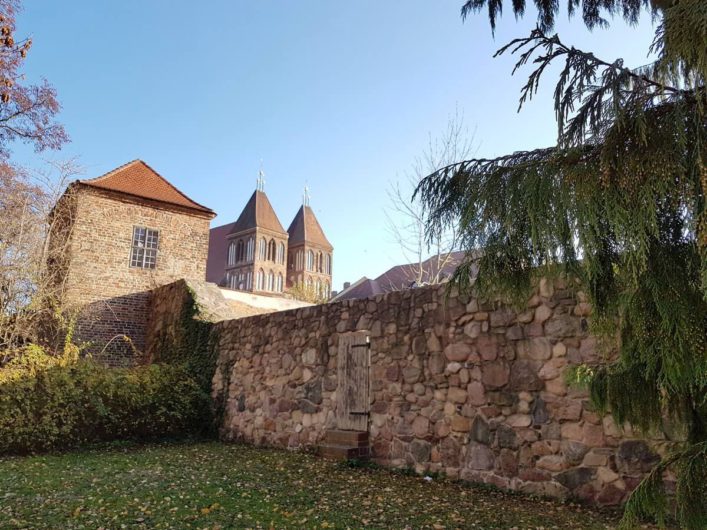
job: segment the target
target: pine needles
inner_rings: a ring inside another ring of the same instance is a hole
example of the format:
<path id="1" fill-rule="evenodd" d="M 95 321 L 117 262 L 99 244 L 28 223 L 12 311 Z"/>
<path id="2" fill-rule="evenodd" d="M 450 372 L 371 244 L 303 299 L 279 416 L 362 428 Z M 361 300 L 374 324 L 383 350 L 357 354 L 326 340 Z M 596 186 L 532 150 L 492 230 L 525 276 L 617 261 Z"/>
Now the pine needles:
<path id="1" fill-rule="evenodd" d="M 558 143 L 553 147 L 488 159 L 464 161 L 441 169 L 424 179 L 416 192 L 429 208 L 428 230 L 431 237 L 451 224 L 460 227 L 464 249 L 484 249 L 481 257 L 472 252 L 453 280 L 464 289 L 471 286 L 470 273 L 478 271 L 475 287 L 488 294 L 523 296 L 538 275 L 570 274 L 581 279 L 595 306 L 594 332 L 618 341 L 618 356 L 609 364 L 595 367 L 590 387 L 595 405 L 644 431 L 661 430 L 666 416 L 682 428 L 673 453 L 661 462 L 635 492 L 626 506 L 624 524 L 627 529 L 645 515 L 662 523 L 672 516 L 688 529 L 707 528 L 707 308 L 707 88 L 707 1 L 651 2 L 654 15 L 663 15 L 653 47 L 659 58 L 652 65 L 630 70 L 620 59 L 608 61 L 564 44 L 557 35 L 547 35 L 559 6 L 555 0 L 537 0 L 541 23 L 528 37 L 516 39 L 496 52 L 518 54 L 517 68 L 534 65 L 520 98 L 521 108 L 534 94 L 552 62 L 564 62 L 554 93 Z M 569 0 L 571 10 L 581 6 L 587 26 L 603 25 L 602 13 L 618 13 L 631 22 L 649 2 L 638 0 Z M 502 8 L 502 0 L 471 0 L 464 5 L 463 15 L 488 5 L 492 27 Z M 676 491 L 670 495 L 664 490 L 664 473 L 671 471 L 677 478 Z M 515 14 L 523 14 L 525 1 L 513 1 Z"/>

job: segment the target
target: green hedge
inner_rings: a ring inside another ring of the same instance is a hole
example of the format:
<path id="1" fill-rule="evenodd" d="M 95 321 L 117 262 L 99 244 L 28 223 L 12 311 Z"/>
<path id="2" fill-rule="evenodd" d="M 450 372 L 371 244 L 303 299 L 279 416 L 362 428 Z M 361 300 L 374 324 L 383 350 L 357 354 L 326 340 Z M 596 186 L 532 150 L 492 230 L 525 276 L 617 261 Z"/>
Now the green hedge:
<path id="1" fill-rule="evenodd" d="M 112 369 L 104 367 L 88 359 L 66 358 L 52 358 L 35 349 L 27 352 L 14 362 L 0 369 L 0 453 L 24 453 L 44 450 L 69 448 L 88 443 L 121 439 L 149 439 L 198 434 L 210 427 L 211 416 L 209 396 L 183 365 L 156 364 L 128 369 Z"/>

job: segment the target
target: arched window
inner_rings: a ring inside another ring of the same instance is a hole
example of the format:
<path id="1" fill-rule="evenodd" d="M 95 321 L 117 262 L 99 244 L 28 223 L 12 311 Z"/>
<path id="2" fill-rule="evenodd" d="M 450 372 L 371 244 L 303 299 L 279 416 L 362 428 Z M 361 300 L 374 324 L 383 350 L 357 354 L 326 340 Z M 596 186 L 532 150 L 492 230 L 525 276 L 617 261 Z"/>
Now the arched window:
<path id="1" fill-rule="evenodd" d="M 244 244 L 243 240 L 239 239 L 237 243 L 236 250 L 236 261 L 241 263 L 244 259 Z"/>
<path id="2" fill-rule="evenodd" d="M 317 272 L 322 272 L 323 270 L 323 256 L 321 252 L 319 252 L 317 256 Z"/>
<path id="3" fill-rule="evenodd" d="M 324 287 L 324 296 L 326 300 L 329 300 L 330 296 L 330 286 L 329 282 L 325 282 Z"/>
<path id="4" fill-rule="evenodd" d="M 322 288 L 322 284 L 321 280 L 317 280 L 316 285 L 316 290 L 317 296 L 322 296 L 323 294 Z"/>
<path id="5" fill-rule="evenodd" d="M 264 237 L 260 240 L 259 251 L 259 259 L 263 261 L 267 259 L 267 242 L 265 238 Z"/>
<path id="6" fill-rule="evenodd" d="M 264 272 L 261 268 L 257 273 L 256 284 L 256 290 L 264 290 L 265 284 L 265 276 Z"/>
<path id="7" fill-rule="evenodd" d="M 236 288 L 240 290 L 244 290 L 245 286 L 245 274 L 243 273 L 239 273 L 238 278 L 238 283 L 236 287 Z"/>
<path id="8" fill-rule="evenodd" d="M 247 290 L 251 290 L 252 288 L 252 272 L 248 271 L 246 275 L 246 288 Z"/>
<path id="9" fill-rule="evenodd" d="M 283 276 L 282 274 L 278 274 L 277 283 L 276 288 L 277 292 L 283 292 L 284 288 L 283 281 Z"/>
<path id="10" fill-rule="evenodd" d="M 275 290 L 274 281 L 274 277 L 275 279 L 274 272 L 270 271 L 267 278 L 267 290 L 271 292 Z"/>
<path id="11" fill-rule="evenodd" d="M 248 239 L 246 250 L 246 261 L 251 262 L 253 261 L 254 253 L 254 248 L 255 242 L 253 236 Z"/>
<path id="12" fill-rule="evenodd" d="M 314 252 L 310 249 L 307 254 L 307 270 L 309 271 L 313 271 L 314 269 Z"/>
<path id="13" fill-rule="evenodd" d="M 284 264 L 285 262 L 285 246 L 283 242 L 280 242 L 278 246 L 277 259 L 277 263 Z"/>
<path id="14" fill-rule="evenodd" d="M 227 267 L 228 266 L 232 266 L 235 264 L 236 256 L 236 246 L 234 242 L 231 242 L 228 247 Z"/>
<path id="15" fill-rule="evenodd" d="M 298 250 L 297 252 L 296 269 L 299 270 L 303 270 L 304 268 L 304 255 L 303 250 Z"/>
<path id="16" fill-rule="evenodd" d="M 268 244 L 268 252 L 267 259 L 271 261 L 276 261 L 276 244 L 274 240 L 272 238 Z"/>
<path id="17" fill-rule="evenodd" d="M 313 280 L 310 276 L 310 278 L 308 278 L 306 283 L 308 288 L 311 289 L 312 289 L 314 285 L 313 284 Z"/>
<path id="18" fill-rule="evenodd" d="M 332 266 L 332 258 L 331 254 L 326 254 L 325 261 L 325 272 L 327 275 L 331 275 Z"/>

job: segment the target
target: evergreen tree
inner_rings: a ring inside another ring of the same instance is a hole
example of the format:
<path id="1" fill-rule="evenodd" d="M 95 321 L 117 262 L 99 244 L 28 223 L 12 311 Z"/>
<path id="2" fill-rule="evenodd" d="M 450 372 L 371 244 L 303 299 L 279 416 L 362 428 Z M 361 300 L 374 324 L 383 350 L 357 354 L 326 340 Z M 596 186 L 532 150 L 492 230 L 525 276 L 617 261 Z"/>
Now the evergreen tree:
<path id="1" fill-rule="evenodd" d="M 606 60 L 564 44 L 557 35 L 550 35 L 559 7 L 558 0 L 534 0 L 538 10 L 538 27 L 527 37 L 514 40 L 496 52 L 518 54 L 516 69 L 530 63 L 535 66 L 520 96 L 521 106 L 535 94 L 542 76 L 552 62 L 564 62 L 554 93 L 555 112 L 559 130 L 557 146 L 488 159 L 467 160 L 442 168 L 424 179 L 416 191 L 429 208 L 428 230 L 429 238 L 453 224 L 459 228 L 465 249 L 484 248 L 475 288 L 490 294 L 525 295 L 537 276 L 568 273 L 581 279 L 594 304 L 593 331 L 618 342 L 618 354 L 599 366 L 589 367 L 591 400 L 603 411 L 610 411 L 619 423 L 627 422 L 644 430 L 662 429 L 665 416 L 685 430 L 674 448 L 632 494 L 625 507 L 623 526 L 630 529 L 645 515 L 662 523 L 672 516 L 686 529 L 707 529 L 707 87 L 707 1 L 696 0 L 567 0 L 570 13 L 579 12 L 588 27 L 607 26 L 607 17 L 617 13 L 633 24 L 644 9 L 652 12 L 658 25 L 651 51 L 657 59 L 650 65 L 630 70 L 621 59 Z M 486 7 L 493 28 L 503 6 L 503 0 L 470 0 L 462 7 L 462 17 Z M 462 288 L 470 289 L 472 253 L 453 279 Z M 667 499 L 662 475 L 669 468 L 678 476 L 673 501 Z M 511 0 L 516 16 L 525 14 L 526 0 Z"/>

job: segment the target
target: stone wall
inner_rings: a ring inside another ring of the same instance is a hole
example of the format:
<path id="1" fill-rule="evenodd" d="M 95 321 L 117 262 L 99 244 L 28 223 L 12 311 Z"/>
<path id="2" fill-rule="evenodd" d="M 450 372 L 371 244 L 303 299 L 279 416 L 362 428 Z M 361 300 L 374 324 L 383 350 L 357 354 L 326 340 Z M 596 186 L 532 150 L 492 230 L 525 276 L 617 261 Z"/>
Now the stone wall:
<path id="1" fill-rule="evenodd" d="M 148 200 L 134 199 L 85 187 L 78 187 L 70 190 L 61 200 L 74 200 L 76 205 L 72 218 L 67 261 L 64 272 L 65 297 L 68 306 L 80 308 L 76 337 L 80 341 L 91 341 L 93 354 L 110 365 L 127 365 L 136 363 L 145 348 L 145 329 L 150 301 L 150 291 L 156 287 L 180 278 L 204 280 L 207 254 L 210 216 Z M 129 266 L 134 225 L 159 230 L 159 245 L 156 269 L 143 269 Z M 123 335 L 129 337 L 131 342 L 121 339 Z"/>
<path id="2" fill-rule="evenodd" d="M 585 392 L 567 387 L 563 374 L 571 364 L 600 362 L 601 356 L 596 340 L 587 334 L 587 319 L 591 309 L 581 292 L 574 293 L 561 282 L 542 282 L 526 307 L 519 311 L 452 295 L 447 298 L 443 288 L 431 287 L 392 293 L 371 299 L 351 300 L 215 324 L 220 354 L 213 389 L 215 399 L 226 403 L 221 435 L 226 439 L 293 448 L 318 445 L 328 429 L 336 429 L 337 346 L 340 335 L 355 330 L 371 331 L 371 402 L 369 427 L 373 458 L 383 465 L 414 468 L 419 472 L 442 472 L 449 476 L 528 493 L 560 497 L 573 496 L 601 504 L 619 504 L 658 457 L 667 442 L 634 440 L 630 431 L 618 429 L 610 416 L 602 417 L 591 408 Z"/>

